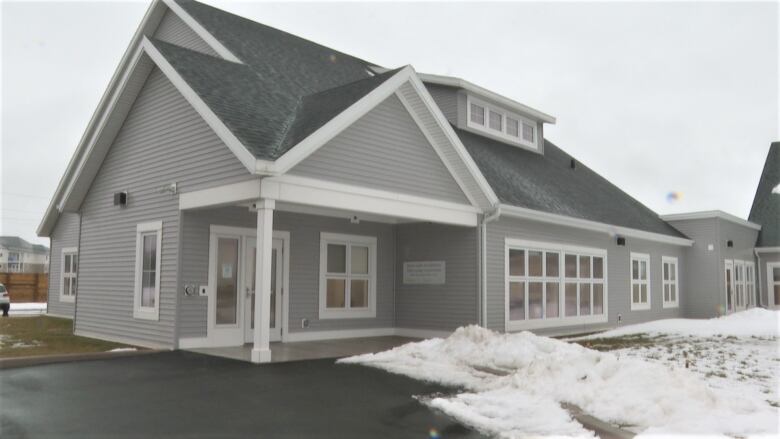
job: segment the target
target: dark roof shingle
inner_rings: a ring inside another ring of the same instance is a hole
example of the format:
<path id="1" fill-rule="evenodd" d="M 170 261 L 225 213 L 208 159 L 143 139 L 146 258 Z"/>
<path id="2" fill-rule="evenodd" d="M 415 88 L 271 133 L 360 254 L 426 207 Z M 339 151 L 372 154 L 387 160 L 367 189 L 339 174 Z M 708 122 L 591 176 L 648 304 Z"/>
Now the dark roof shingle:
<path id="1" fill-rule="evenodd" d="M 780 194 L 772 192 L 780 183 L 780 142 L 773 142 L 770 147 L 749 215 L 749 221 L 759 224 L 763 227 L 758 235 L 756 247 L 780 247 Z"/>
<path id="2" fill-rule="evenodd" d="M 545 139 L 544 154 L 535 153 L 456 128 L 457 133 L 480 169 L 502 203 L 545 212 L 683 238 L 683 234 L 661 219 L 657 214 L 578 161 L 574 170 L 570 167 L 573 157 Z"/>

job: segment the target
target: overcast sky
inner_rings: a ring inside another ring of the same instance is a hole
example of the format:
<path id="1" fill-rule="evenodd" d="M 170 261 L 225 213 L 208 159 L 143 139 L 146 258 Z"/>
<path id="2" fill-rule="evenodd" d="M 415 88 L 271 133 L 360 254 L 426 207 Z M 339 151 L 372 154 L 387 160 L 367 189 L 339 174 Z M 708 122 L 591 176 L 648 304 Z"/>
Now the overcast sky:
<path id="1" fill-rule="evenodd" d="M 387 67 L 411 64 L 419 72 L 458 76 L 557 117 L 557 125 L 546 127 L 546 137 L 660 214 L 717 208 L 746 218 L 770 142 L 778 139 L 778 3 L 400 3 L 267 3 L 206 0 L 213 5 Z M 104 90 L 149 3 L 145 2 L 58 2 L 54 3 L 2 2 L 2 89 L 0 235 L 18 235 L 35 242 L 48 243 L 35 237 L 35 229 Z M 666 195 L 673 190 L 683 195 L 679 201 L 669 202 Z"/>

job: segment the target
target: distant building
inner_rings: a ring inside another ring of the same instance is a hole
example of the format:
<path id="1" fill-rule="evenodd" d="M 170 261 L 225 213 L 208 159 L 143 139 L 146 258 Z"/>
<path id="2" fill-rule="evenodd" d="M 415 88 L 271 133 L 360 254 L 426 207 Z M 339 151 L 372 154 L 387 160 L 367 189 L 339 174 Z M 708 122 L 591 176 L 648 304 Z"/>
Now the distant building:
<path id="1" fill-rule="evenodd" d="M 49 260 L 49 248 L 45 246 L 37 244 L 32 244 L 21 238 L 16 236 L 0 236 L 0 273 L 17 272 L 33 273 L 40 272 L 48 272 Z"/>

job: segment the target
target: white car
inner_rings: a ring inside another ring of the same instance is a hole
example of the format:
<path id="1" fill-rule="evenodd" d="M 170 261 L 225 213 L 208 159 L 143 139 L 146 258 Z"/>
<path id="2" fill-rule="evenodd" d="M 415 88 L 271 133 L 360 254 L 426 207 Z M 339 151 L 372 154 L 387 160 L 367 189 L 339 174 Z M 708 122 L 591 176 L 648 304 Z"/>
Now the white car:
<path id="1" fill-rule="evenodd" d="M 8 312 L 10 307 L 10 298 L 7 290 L 4 285 L 0 282 L 0 309 L 2 309 L 3 316 L 8 316 Z"/>

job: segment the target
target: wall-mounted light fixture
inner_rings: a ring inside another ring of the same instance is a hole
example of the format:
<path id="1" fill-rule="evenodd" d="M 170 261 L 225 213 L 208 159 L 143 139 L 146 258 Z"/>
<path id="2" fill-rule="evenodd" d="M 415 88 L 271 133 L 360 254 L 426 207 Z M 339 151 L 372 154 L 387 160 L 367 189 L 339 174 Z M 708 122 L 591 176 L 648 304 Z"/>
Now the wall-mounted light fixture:
<path id="1" fill-rule="evenodd" d="M 620 246 L 625 246 L 626 241 L 625 238 L 626 237 L 618 236 L 616 240 L 617 245 Z"/>
<path id="2" fill-rule="evenodd" d="M 733 246 L 733 241 L 731 240 L 727 240 L 727 247 L 732 248 Z"/>
<path id="3" fill-rule="evenodd" d="M 117 206 L 124 207 L 127 205 L 128 201 L 128 193 L 127 191 L 124 191 L 120 192 L 114 193 L 113 200 L 114 205 Z"/>

